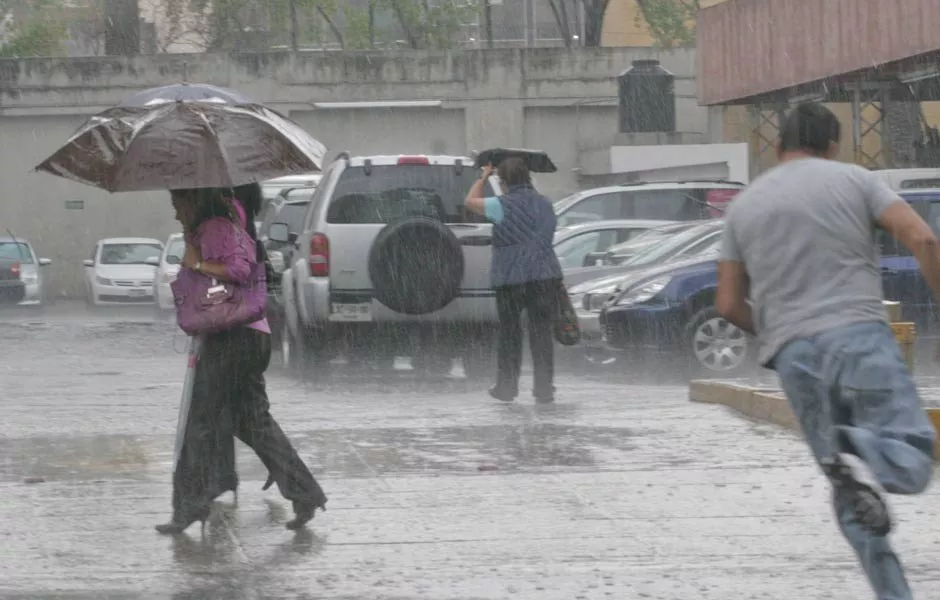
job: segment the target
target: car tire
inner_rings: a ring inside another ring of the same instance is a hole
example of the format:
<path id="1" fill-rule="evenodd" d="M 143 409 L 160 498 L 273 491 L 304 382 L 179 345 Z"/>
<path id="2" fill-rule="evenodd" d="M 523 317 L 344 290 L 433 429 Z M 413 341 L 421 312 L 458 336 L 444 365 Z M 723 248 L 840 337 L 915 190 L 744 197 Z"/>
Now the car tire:
<path id="1" fill-rule="evenodd" d="M 375 292 L 375 298 L 385 306 L 399 313 L 411 315 L 424 315 L 444 308 L 457 297 L 464 275 L 465 263 L 463 249 L 457 237 L 443 222 L 429 218 L 415 217 L 392 222 L 379 232 L 370 250 L 368 260 L 368 270 Z"/>
<path id="2" fill-rule="evenodd" d="M 686 345 L 686 353 L 692 375 L 717 378 L 732 378 L 742 376 L 755 368 L 757 344 L 754 338 L 729 322 L 713 307 L 706 307 L 695 314 L 686 326 L 684 338 Z"/>

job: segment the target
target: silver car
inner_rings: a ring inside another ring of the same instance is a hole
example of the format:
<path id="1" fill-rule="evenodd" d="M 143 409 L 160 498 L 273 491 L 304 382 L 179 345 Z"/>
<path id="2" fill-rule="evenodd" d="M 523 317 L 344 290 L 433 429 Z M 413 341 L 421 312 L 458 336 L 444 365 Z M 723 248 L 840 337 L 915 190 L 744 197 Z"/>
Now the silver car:
<path id="1" fill-rule="evenodd" d="M 40 268 L 50 265 L 52 261 L 47 258 L 38 258 L 30 242 L 20 238 L 5 237 L 0 239 L 0 258 L 12 259 L 20 262 L 20 276 L 25 286 L 25 296 L 19 305 L 40 306 L 43 302 L 43 276 Z"/>
<path id="2" fill-rule="evenodd" d="M 482 218 L 466 211 L 462 200 L 478 176 L 472 158 L 453 156 L 388 156 L 354 157 L 342 155 L 328 167 L 312 199 L 295 243 L 296 251 L 282 278 L 282 294 L 287 330 L 282 347 L 289 361 L 301 366 L 300 355 L 321 363 L 339 352 L 351 360 L 359 360 L 367 353 L 385 363 L 396 356 L 413 356 L 424 367 L 449 371 L 452 359 L 459 353 L 469 374 L 488 373 L 497 316 L 490 276 L 492 226 Z M 273 223 L 268 233 L 270 241 L 289 243 L 289 227 L 283 223 Z M 486 194 L 494 194 L 491 179 Z"/>

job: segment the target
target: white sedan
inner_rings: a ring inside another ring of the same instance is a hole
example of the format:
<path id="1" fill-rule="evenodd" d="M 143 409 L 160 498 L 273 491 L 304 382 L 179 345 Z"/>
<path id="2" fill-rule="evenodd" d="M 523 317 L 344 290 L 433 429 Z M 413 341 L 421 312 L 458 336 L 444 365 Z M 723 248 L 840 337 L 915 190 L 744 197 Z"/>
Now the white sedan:
<path id="1" fill-rule="evenodd" d="M 156 267 L 163 251 L 163 244 L 156 239 L 142 238 L 110 238 L 101 240 L 95 246 L 91 259 L 83 261 L 85 278 L 86 297 L 91 305 L 117 304 L 137 304 L 154 302 L 153 284 Z"/>

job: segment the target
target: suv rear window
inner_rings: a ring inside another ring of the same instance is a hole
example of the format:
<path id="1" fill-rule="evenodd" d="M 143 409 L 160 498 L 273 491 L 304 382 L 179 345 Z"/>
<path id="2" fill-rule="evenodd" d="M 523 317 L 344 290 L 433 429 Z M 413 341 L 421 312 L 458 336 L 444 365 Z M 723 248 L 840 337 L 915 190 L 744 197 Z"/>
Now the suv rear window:
<path id="1" fill-rule="evenodd" d="M 464 206 L 466 194 L 478 176 L 477 171 L 468 166 L 462 168 L 459 175 L 455 165 L 389 165 L 371 167 L 371 173 L 367 175 L 364 167 L 348 167 L 342 174 L 334 191 L 327 215 L 327 222 L 335 224 L 386 224 L 398 219 L 416 216 L 425 216 L 448 223 L 477 223 L 486 221 L 481 216 L 467 212 Z M 487 186 L 487 195 L 493 191 Z"/>

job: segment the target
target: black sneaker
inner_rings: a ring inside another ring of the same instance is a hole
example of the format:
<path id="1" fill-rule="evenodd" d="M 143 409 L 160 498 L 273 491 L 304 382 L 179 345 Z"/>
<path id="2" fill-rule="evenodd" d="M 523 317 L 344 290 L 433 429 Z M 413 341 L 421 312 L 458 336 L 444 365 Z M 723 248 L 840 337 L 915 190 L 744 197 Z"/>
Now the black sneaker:
<path id="1" fill-rule="evenodd" d="M 848 502 L 860 524 L 876 536 L 886 536 L 892 531 L 893 523 L 884 488 L 879 483 L 868 465 L 860 457 L 846 453 L 839 453 L 829 460 L 822 463 L 822 468 L 836 488 L 836 494 L 840 494 Z"/>

